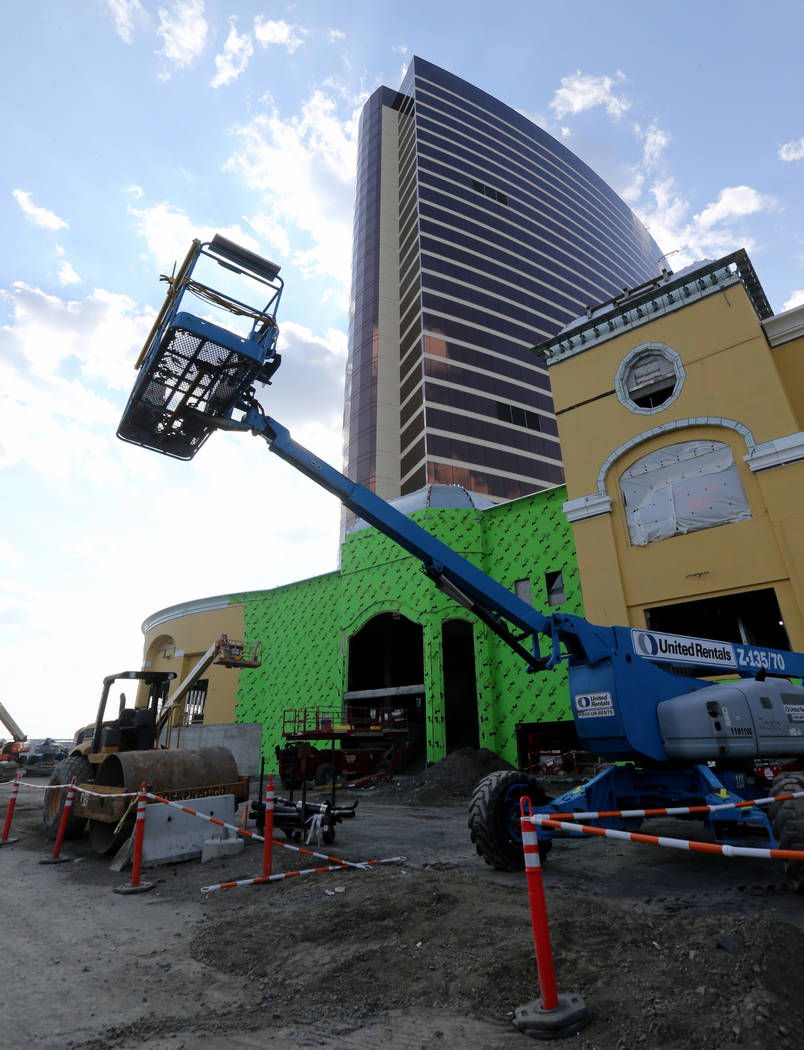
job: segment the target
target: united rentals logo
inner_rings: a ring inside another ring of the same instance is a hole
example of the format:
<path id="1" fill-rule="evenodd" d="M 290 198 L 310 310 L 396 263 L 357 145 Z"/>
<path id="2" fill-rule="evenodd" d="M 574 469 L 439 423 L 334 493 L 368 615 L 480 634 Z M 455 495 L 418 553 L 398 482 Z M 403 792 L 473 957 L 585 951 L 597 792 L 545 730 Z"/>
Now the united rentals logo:
<path id="1" fill-rule="evenodd" d="M 577 717 L 582 718 L 614 716 L 615 712 L 613 704 L 612 694 L 608 692 L 575 695 L 574 699 Z"/>
<path id="2" fill-rule="evenodd" d="M 632 629 L 631 634 L 632 644 L 637 655 L 651 660 L 676 663 L 680 662 L 702 665 L 737 667 L 737 662 L 732 644 L 717 641 L 665 634 L 644 630 Z"/>

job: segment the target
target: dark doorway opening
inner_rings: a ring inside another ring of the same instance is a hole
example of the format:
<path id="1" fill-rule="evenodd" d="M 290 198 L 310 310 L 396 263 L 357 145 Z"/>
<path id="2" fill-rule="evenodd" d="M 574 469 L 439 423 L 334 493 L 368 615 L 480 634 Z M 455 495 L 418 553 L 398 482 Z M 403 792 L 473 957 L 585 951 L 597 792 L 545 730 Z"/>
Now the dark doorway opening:
<path id="1" fill-rule="evenodd" d="M 442 642 L 445 718 L 445 738 L 447 753 L 462 747 L 479 748 L 479 723 L 478 719 L 473 628 L 472 624 L 462 620 L 449 620 L 442 625 Z"/>
<path id="2" fill-rule="evenodd" d="M 649 629 L 669 633 L 785 650 L 791 649 L 774 589 L 767 588 L 759 590 L 704 599 L 646 610 L 646 624 Z"/>
<path id="3" fill-rule="evenodd" d="M 426 715 L 424 673 L 423 630 L 420 625 L 397 613 L 383 613 L 373 618 L 349 640 L 347 688 L 345 702 L 350 708 L 386 712 L 402 709 L 406 712 L 410 736 L 405 758 L 405 769 L 418 760 L 423 762 L 426 750 Z"/>

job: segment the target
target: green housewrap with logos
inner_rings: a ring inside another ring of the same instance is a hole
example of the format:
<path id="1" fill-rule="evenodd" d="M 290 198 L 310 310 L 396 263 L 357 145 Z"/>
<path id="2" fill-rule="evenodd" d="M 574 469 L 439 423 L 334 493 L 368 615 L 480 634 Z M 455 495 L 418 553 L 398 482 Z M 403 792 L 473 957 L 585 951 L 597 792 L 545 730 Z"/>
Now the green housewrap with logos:
<path id="1" fill-rule="evenodd" d="M 521 659 L 473 615 L 440 592 L 420 570 L 420 562 L 374 528 L 364 528 L 346 535 L 338 571 L 273 589 L 232 595 L 231 602 L 243 604 L 246 636 L 263 641 L 263 666 L 240 677 L 236 710 L 237 721 L 263 723 L 263 754 L 269 769 L 276 746 L 282 746 L 283 713 L 289 709 L 307 707 L 339 708 L 346 694 L 407 684 L 411 676 L 424 686 L 421 712 L 411 709 L 411 723 L 419 716 L 427 761 L 439 761 L 455 746 L 471 741 L 517 764 L 517 724 L 572 720 L 565 668 L 537 676 L 525 673 Z M 575 552 L 569 525 L 561 509 L 566 497 L 566 488 L 561 486 L 488 509 L 428 507 L 410 514 L 412 519 L 513 592 L 527 580 L 535 607 L 583 615 Z M 406 634 L 384 636 L 393 650 L 395 636 L 406 651 L 393 653 L 385 664 L 361 668 L 360 634 L 381 616 L 410 621 Z M 466 642 L 458 651 L 448 641 L 463 627 Z M 457 651 L 464 667 L 456 671 L 452 665 Z M 476 734 L 465 734 L 477 718 Z"/>

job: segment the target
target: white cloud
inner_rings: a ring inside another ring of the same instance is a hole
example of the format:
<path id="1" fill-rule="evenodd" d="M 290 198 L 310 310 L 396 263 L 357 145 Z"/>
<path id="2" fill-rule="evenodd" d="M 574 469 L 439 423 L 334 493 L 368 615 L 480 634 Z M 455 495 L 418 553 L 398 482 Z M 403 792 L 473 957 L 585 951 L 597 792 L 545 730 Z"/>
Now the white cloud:
<path id="1" fill-rule="evenodd" d="M 132 184 L 125 189 L 125 193 L 129 196 L 135 199 L 140 199 L 144 195 L 144 191 L 140 186 L 135 184 Z"/>
<path id="2" fill-rule="evenodd" d="M 259 44 L 263 47 L 274 45 L 283 46 L 291 55 L 303 42 L 309 31 L 297 25 L 291 25 L 281 20 L 274 21 L 265 19 L 261 16 L 256 16 L 254 22 L 254 33 Z"/>
<path id="3" fill-rule="evenodd" d="M 408 54 L 408 49 L 407 45 L 400 44 L 392 46 L 392 53 L 397 54 L 404 56 Z"/>
<path id="4" fill-rule="evenodd" d="M 236 79 L 246 68 L 250 59 L 253 54 L 254 48 L 250 34 L 238 34 L 232 18 L 230 25 L 230 30 L 222 52 L 214 57 L 217 73 L 210 83 L 215 88 L 225 85 Z"/>
<path id="5" fill-rule="evenodd" d="M 734 187 L 727 187 L 721 190 L 717 201 L 709 204 L 699 213 L 694 218 L 695 224 L 704 229 L 708 229 L 716 224 L 737 217 L 753 214 L 759 211 L 773 209 L 776 205 L 775 199 L 771 197 L 760 193 L 749 186 L 742 185 Z"/>
<path id="6" fill-rule="evenodd" d="M 794 309 L 796 307 L 804 305 L 804 289 L 800 289 L 793 292 L 783 305 L 783 311 Z"/>
<path id="7" fill-rule="evenodd" d="M 205 7 L 204 0 L 174 0 L 170 8 L 160 8 L 158 13 L 160 21 L 156 34 L 162 39 L 163 45 L 160 54 L 175 66 L 182 68 L 192 65 L 202 52 L 206 42 L 208 28 L 205 16 Z"/>
<path id="8" fill-rule="evenodd" d="M 781 146 L 778 155 L 781 160 L 787 162 L 795 161 L 804 159 L 804 137 L 796 141 L 791 141 Z"/>
<path id="9" fill-rule="evenodd" d="M 0 328 L 0 368 L 4 377 L 0 387 L 8 397 L 27 408 L 35 407 L 51 415 L 79 421 L 110 421 L 115 412 L 105 394 L 97 394 L 93 387 L 99 380 L 110 390 L 126 390 L 133 380 L 132 365 L 153 321 L 153 310 L 140 310 L 130 298 L 98 289 L 82 300 L 66 300 L 21 282 L 16 282 L 1 295 L 11 304 L 13 322 Z"/>
<path id="10" fill-rule="evenodd" d="M 644 138 L 643 155 L 643 165 L 649 171 L 654 169 L 662 157 L 671 140 L 670 135 L 658 126 L 654 120 L 644 132 L 640 131 Z"/>
<path id="11" fill-rule="evenodd" d="M 54 213 L 33 203 L 31 194 L 20 189 L 13 189 L 12 194 L 24 213 L 34 225 L 53 230 L 67 228 L 69 224 Z"/>
<path id="12" fill-rule="evenodd" d="M 642 154 L 639 163 L 628 169 L 631 181 L 619 192 L 624 200 L 631 204 L 638 200 L 649 177 L 658 171 L 666 175 L 664 160 L 664 152 L 670 141 L 670 135 L 658 126 L 654 120 L 646 129 L 637 124 L 634 125 L 634 134 L 642 144 Z"/>
<path id="13" fill-rule="evenodd" d="M 65 286 L 73 284 L 80 283 L 81 279 L 71 264 L 65 261 L 60 265 L 58 273 L 58 278 L 60 283 Z"/>
<path id="14" fill-rule="evenodd" d="M 9 541 L 4 538 L 0 537 L 0 565 L 14 567 L 22 566 L 26 560 L 25 555 L 19 551 L 13 548 Z M 0 618 L 3 614 L 2 606 L 0 606 Z"/>
<path id="15" fill-rule="evenodd" d="M 327 34 L 328 42 L 331 43 L 337 43 L 346 39 L 346 33 L 337 29 L 330 29 Z"/>
<path id="16" fill-rule="evenodd" d="M 576 114 L 598 106 L 603 106 L 610 117 L 618 121 L 630 107 L 630 103 L 624 95 L 615 94 L 613 90 L 615 83 L 626 79 L 624 74 L 618 71 L 616 77 L 606 76 L 597 77 L 585 75 L 578 71 L 575 75 L 562 78 L 561 85 L 550 104 L 559 120 L 568 114 Z"/>
<path id="17" fill-rule="evenodd" d="M 116 33 L 126 43 L 131 43 L 133 39 L 134 19 L 147 17 L 140 0 L 103 0 L 113 20 Z"/>
<path id="18" fill-rule="evenodd" d="M 149 255 L 164 272 L 169 272 L 174 262 L 180 263 L 186 255 L 194 238 L 208 242 L 216 232 L 262 255 L 260 243 L 238 225 L 227 227 L 212 227 L 195 223 L 181 209 L 166 202 L 162 202 L 149 208 L 139 209 L 129 206 L 129 212 L 138 220 L 140 236 L 144 239 Z"/>
<path id="19" fill-rule="evenodd" d="M 649 203 L 635 206 L 635 210 L 657 243 L 672 254 L 672 264 L 676 270 L 706 258 L 716 258 L 742 247 L 750 252 L 754 246 L 753 239 L 739 220 L 761 211 L 774 210 L 777 206 L 775 199 L 746 186 L 725 188 L 719 193 L 718 198 L 694 215 L 690 203 L 680 192 L 673 177 L 668 176 L 657 180 L 650 186 Z"/>
<path id="20" fill-rule="evenodd" d="M 263 236 L 272 235 L 271 249 L 286 258 L 289 245 L 307 244 L 296 249 L 291 259 L 309 276 L 327 275 L 333 277 L 343 289 L 348 285 L 351 257 L 353 186 L 356 158 L 356 136 L 360 107 L 364 99 L 345 99 L 350 111 L 344 116 L 339 115 L 339 103 L 343 102 L 336 89 L 316 89 L 304 105 L 300 114 L 285 119 L 269 99 L 270 109 L 236 131 L 241 145 L 226 163 L 226 168 L 243 178 L 249 188 L 261 192 L 261 205 L 249 221 Z"/>

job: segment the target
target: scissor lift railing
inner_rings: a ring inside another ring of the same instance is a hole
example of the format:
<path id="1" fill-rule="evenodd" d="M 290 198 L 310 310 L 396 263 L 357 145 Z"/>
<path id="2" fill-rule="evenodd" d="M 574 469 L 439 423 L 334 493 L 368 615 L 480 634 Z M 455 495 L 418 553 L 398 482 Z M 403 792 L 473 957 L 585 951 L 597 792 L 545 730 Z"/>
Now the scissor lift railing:
<path id="1" fill-rule="evenodd" d="M 140 371 L 117 431 L 121 439 L 186 461 L 192 458 L 212 431 L 253 393 L 253 382 L 268 383 L 281 362 L 276 350 L 277 331 L 276 314 L 283 286 L 276 265 L 216 234 L 210 242 L 195 241 L 177 274 L 169 279 L 169 291 L 136 365 Z M 199 261 L 206 259 L 238 275 L 251 293 L 269 297 L 265 307 L 250 305 L 231 293 L 217 289 L 194 276 Z M 181 309 L 186 296 L 202 301 L 214 320 Z M 219 317 L 231 326 L 233 316 L 251 321 L 250 331 L 244 336 L 216 322 Z"/>

